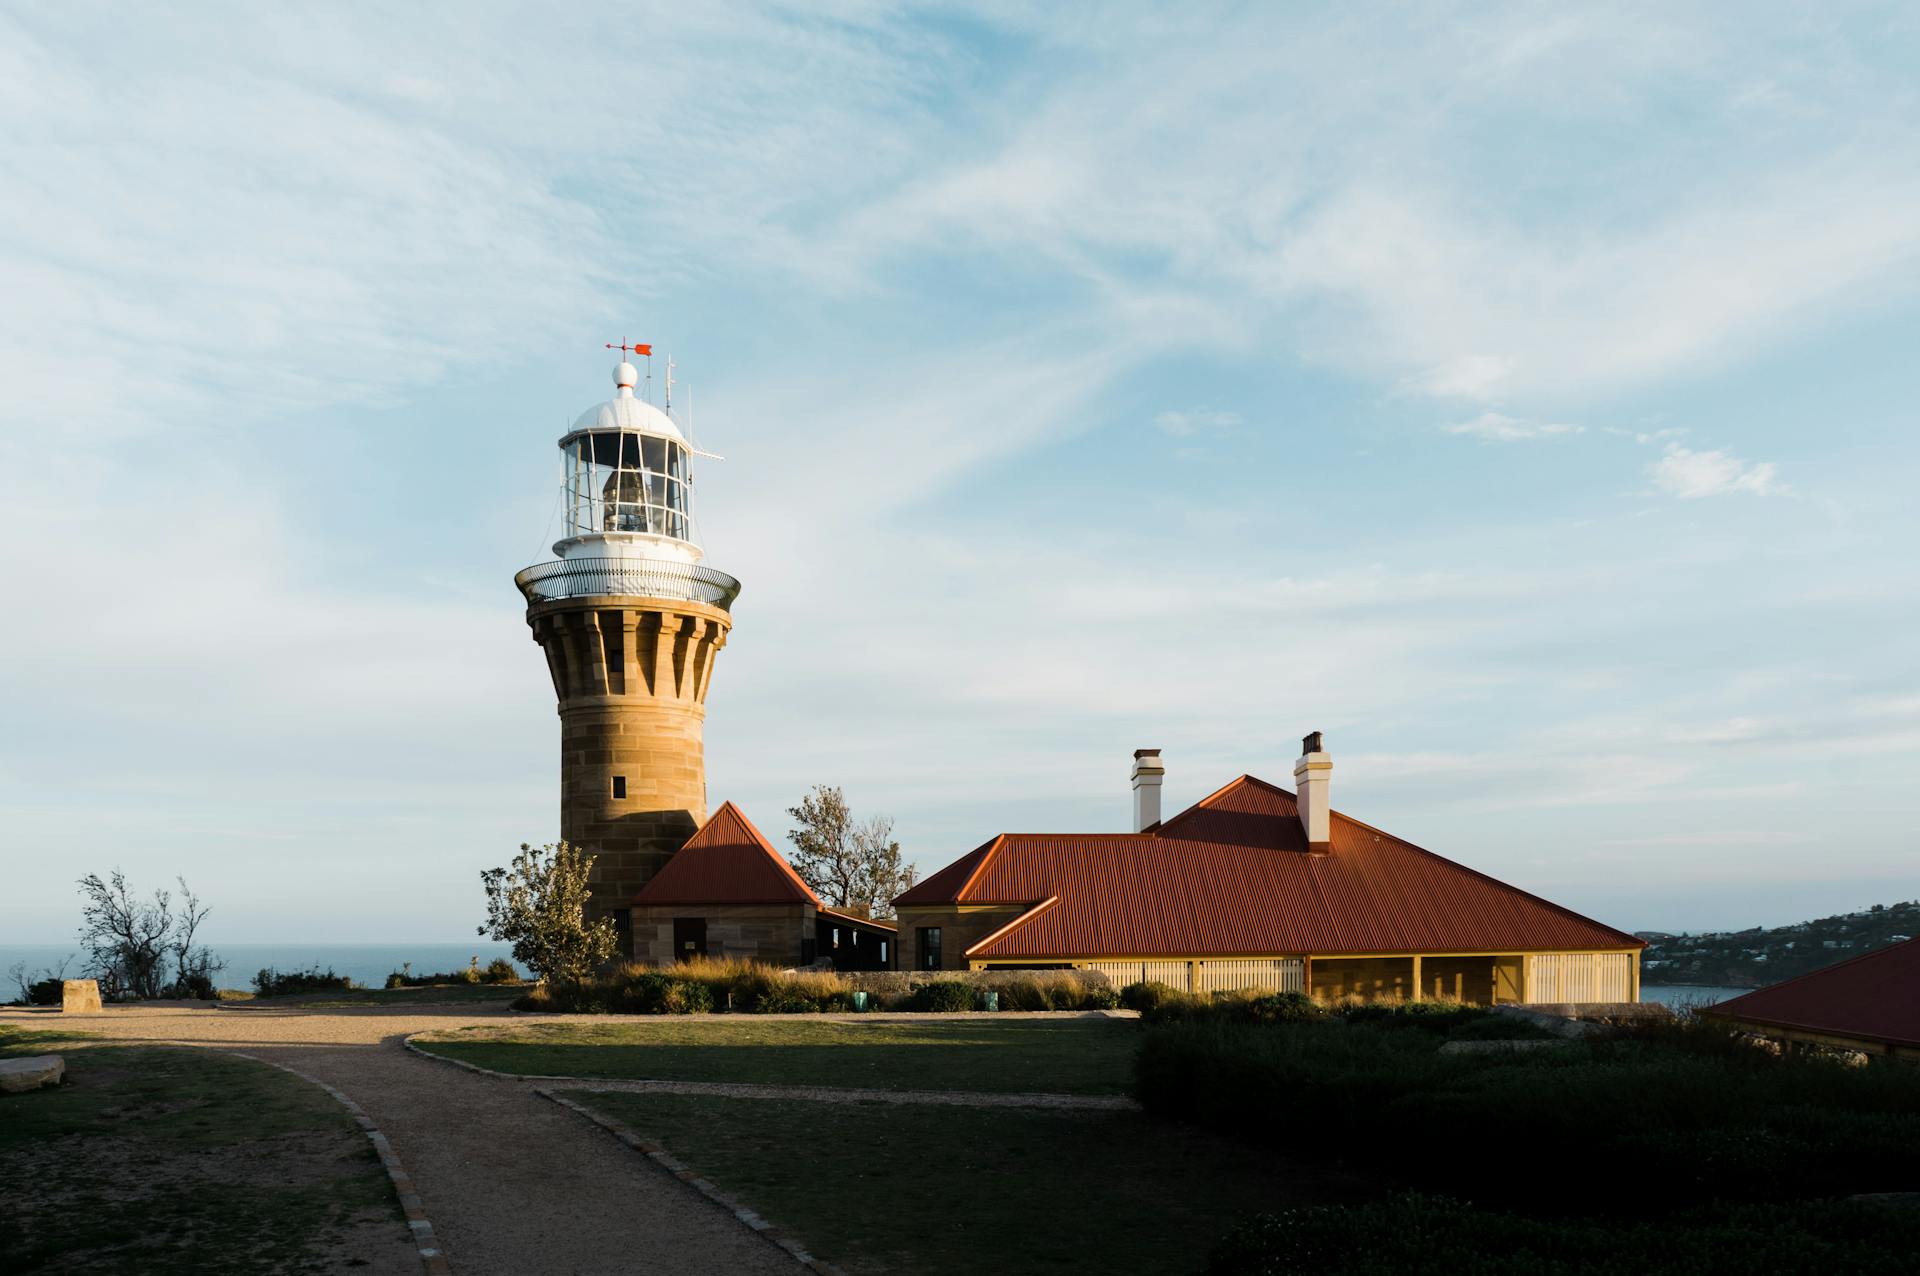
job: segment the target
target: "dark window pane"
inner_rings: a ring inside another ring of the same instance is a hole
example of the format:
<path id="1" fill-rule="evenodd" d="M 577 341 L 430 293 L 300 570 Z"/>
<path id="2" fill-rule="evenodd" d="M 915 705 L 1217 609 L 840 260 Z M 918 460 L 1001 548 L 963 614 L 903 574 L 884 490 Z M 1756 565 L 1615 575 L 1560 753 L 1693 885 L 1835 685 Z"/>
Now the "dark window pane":
<path id="1" fill-rule="evenodd" d="M 665 473 L 665 448 L 666 440 L 653 436 L 648 436 L 643 439 L 645 462 L 645 468 L 656 473 Z"/>

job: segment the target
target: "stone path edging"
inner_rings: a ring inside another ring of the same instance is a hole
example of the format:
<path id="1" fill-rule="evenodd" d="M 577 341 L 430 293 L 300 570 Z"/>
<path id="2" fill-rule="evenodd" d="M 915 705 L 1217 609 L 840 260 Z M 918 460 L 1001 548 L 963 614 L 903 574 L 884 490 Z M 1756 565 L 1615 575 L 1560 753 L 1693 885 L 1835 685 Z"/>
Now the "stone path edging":
<path id="1" fill-rule="evenodd" d="M 427 1276 L 452 1276 L 452 1270 L 436 1239 L 431 1221 L 425 1215 L 422 1201 L 405 1169 L 386 1136 L 358 1104 L 337 1088 L 293 1067 L 239 1051 L 225 1052 L 287 1072 L 323 1090 L 346 1109 L 372 1144 L 394 1187 Z"/>
<path id="2" fill-rule="evenodd" d="M 607 1092 L 648 1092 L 743 1098 L 789 1099 L 846 1104 L 867 1103 L 977 1107 L 1015 1107 L 1112 1111 L 1137 1111 L 1141 1105 L 1126 1095 L 1086 1095 L 1040 1092 L 936 1091 L 653 1079 L 506 1073 L 433 1052 L 415 1043 L 416 1034 L 403 1038 L 406 1048 L 428 1059 L 492 1078 L 530 1083 L 538 1092 L 540 1083 L 564 1084 L 567 1088 Z"/>
<path id="3" fill-rule="evenodd" d="M 771 1223 L 669 1153 L 665 1147 L 649 1140 L 622 1122 L 546 1088 L 533 1087 L 534 1093 L 579 1115 L 613 1135 L 617 1140 L 653 1161 L 680 1181 L 703 1195 L 770 1243 L 788 1254 L 803 1267 L 821 1276 L 847 1276 L 841 1269 L 811 1254 L 799 1240 L 774 1227 Z"/>

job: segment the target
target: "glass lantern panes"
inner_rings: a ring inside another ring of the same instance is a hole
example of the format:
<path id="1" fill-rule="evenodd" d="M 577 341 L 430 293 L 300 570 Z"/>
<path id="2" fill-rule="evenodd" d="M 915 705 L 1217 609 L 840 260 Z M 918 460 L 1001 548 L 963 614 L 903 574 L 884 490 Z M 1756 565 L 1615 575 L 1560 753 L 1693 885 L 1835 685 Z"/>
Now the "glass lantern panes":
<path id="1" fill-rule="evenodd" d="M 639 533 L 690 540 L 691 474 L 686 448 L 675 440 L 628 431 L 593 431 L 571 437 L 563 443 L 568 534 L 574 536 L 605 532 Z"/>

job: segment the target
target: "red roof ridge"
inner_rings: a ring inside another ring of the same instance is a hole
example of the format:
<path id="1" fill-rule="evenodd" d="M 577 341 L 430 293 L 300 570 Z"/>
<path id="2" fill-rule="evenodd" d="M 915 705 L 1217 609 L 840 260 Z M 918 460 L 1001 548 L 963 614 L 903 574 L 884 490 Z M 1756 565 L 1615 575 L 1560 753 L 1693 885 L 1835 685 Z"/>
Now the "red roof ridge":
<path id="1" fill-rule="evenodd" d="M 956 901 L 963 899 L 983 870 L 1005 843 L 1007 835 L 1003 833 L 998 835 L 987 844 L 985 852 L 976 863 L 954 896 Z"/>
<path id="2" fill-rule="evenodd" d="M 962 956 L 969 956 L 993 943 L 1016 928 L 1037 917 L 1059 902 L 1060 896 L 1052 895 L 1037 904 L 1029 906 L 1027 910 L 979 940 L 964 951 Z"/>
<path id="3" fill-rule="evenodd" d="M 1243 773 L 1153 828 L 1147 836 L 1162 836 L 1181 821 L 1208 806 L 1217 799 L 1246 782 L 1250 782 L 1283 794 L 1288 797 L 1297 800 L 1294 794 L 1264 781 L 1260 781 L 1248 773 Z"/>

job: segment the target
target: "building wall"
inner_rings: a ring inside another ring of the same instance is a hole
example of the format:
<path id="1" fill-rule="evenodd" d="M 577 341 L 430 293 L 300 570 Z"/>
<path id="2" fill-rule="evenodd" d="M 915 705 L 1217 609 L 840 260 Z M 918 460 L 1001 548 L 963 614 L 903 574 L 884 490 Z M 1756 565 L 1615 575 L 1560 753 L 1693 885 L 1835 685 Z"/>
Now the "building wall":
<path id="1" fill-rule="evenodd" d="M 1202 993 L 1257 990 L 1280 992 L 1305 991 L 1305 962 L 1301 957 L 1239 958 L 1204 957 L 1158 958 L 1103 958 L 1073 961 L 1076 967 L 1101 971 L 1116 989 L 1138 982 L 1160 982 L 1183 992 Z"/>
<path id="2" fill-rule="evenodd" d="M 703 742 L 704 702 L 718 650 L 724 646 L 731 622 L 726 612 L 699 604 L 623 597 L 599 597 L 540 603 L 528 608 L 528 624 L 547 657 L 561 720 L 561 838 L 595 856 L 589 912 L 594 919 L 621 910 L 705 819 L 707 808 Z M 624 796 L 615 796 L 615 776 L 624 780 Z"/>
<path id="3" fill-rule="evenodd" d="M 804 942 L 815 938 L 815 910 L 809 905 L 702 905 L 691 904 L 633 908 L 633 960 L 655 965 L 672 965 L 678 958 L 673 946 L 674 922 L 677 918 L 705 918 L 708 957 L 749 960 L 785 967 L 801 964 Z"/>
<path id="4" fill-rule="evenodd" d="M 897 915 L 899 954 L 897 969 L 908 971 L 921 969 L 918 930 L 923 927 L 939 927 L 942 932 L 942 951 L 940 969 L 965 970 L 969 965 L 964 951 L 1027 910 L 1024 905 L 958 906 L 948 905 L 900 908 Z"/>
<path id="5" fill-rule="evenodd" d="M 1532 1004 L 1633 1002 L 1638 1000 L 1637 953 L 1570 953 L 1529 955 L 1526 959 L 1525 1001 Z"/>

